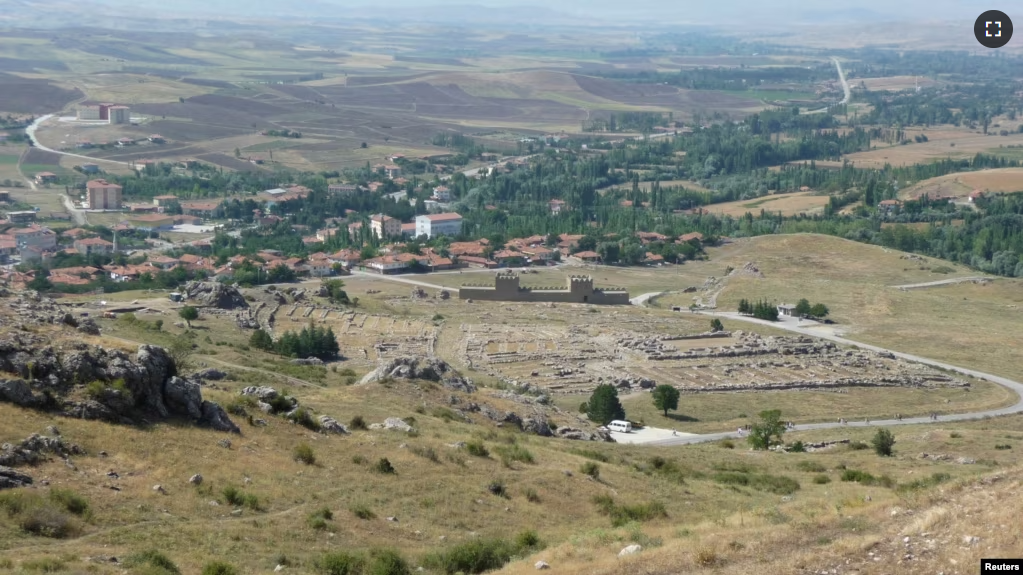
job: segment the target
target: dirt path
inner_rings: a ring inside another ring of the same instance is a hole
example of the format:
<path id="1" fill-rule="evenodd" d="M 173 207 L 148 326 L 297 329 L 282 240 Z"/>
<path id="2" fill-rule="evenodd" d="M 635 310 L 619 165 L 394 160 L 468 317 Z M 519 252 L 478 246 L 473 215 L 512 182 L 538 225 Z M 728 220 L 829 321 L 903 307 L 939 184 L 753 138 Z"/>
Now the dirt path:
<path id="1" fill-rule="evenodd" d="M 70 153 L 60 151 L 49 148 L 39 142 L 35 134 L 36 131 L 41 124 L 55 115 L 49 114 L 38 118 L 29 126 L 25 130 L 26 135 L 28 135 L 34 146 L 41 150 L 61 155 L 84 159 L 94 162 L 105 162 L 127 166 L 132 166 L 127 162 L 118 161 Z"/>
<path id="2" fill-rule="evenodd" d="M 901 359 L 955 372 L 975 378 L 993 382 L 1008 388 L 1017 394 L 1017 401 L 1013 405 L 995 409 L 941 416 L 936 420 L 926 417 L 850 422 L 843 424 L 831 422 L 795 425 L 795 431 L 858 427 L 891 426 L 972 420 L 1023 412 L 1023 383 L 1003 377 L 961 367 L 919 356 L 898 352 L 852 340 L 799 327 L 742 316 L 729 312 L 713 312 L 699 311 L 700 314 L 759 324 L 827 340 L 876 352 L 889 352 Z M 714 441 L 729 438 L 741 438 L 736 431 L 685 436 L 647 442 L 651 445 L 683 445 Z"/>
<path id="3" fill-rule="evenodd" d="M 384 274 L 376 274 L 358 271 L 352 271 L 352 278 L 366 278 L 386 280 L 425 287 L 440 290 L 444 290 L 458 292 L 458 288 L 447 287 L 397 276 L 393 276 Z"/>
<path id="4" fill-rule="evenodd" d="M 963 282 L 992 281 L 996 280 L 996 277 L 980 276 L 972 276 L 968 277 L 965 277 L 941 280 L 929 282 L 893 286 L 890 287 L 902 290 L 939 286 L 963 283 Z"/>

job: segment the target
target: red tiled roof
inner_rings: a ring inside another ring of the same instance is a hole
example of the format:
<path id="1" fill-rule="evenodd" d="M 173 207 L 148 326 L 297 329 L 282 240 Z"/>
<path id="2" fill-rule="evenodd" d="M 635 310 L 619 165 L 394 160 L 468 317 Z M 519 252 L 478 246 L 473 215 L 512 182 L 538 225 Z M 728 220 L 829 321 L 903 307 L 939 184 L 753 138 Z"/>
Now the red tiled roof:
<path id="1" fill-rule="evenodd" d="M 424 215 L 431 221 L 443 221 L 458 220 L 462 219 L 462 215 L 455 213 L 440 213 L 438 214 L 430 214 Z"/>

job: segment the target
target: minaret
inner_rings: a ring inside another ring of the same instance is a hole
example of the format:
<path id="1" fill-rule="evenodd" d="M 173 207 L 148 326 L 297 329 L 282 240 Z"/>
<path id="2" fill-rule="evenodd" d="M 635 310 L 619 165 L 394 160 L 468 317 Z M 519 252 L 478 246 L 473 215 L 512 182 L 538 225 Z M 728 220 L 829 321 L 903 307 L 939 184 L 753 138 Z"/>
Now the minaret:
<path id="1" fill-rule="evenodd" d="M 113 234 L 113 252 L 116 253 L 119 251 L 118 241 L 117 236 L 117 231 L 115 230 Z"/>

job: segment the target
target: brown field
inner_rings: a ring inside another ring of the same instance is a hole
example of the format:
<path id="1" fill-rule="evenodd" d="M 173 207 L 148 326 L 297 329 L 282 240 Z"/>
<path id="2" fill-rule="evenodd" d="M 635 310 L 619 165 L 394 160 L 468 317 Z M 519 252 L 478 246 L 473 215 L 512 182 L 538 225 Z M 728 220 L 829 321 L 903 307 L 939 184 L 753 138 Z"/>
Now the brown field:
<path id="1" fill-rule="evenodd" d="M 64 108 L 69 103 L 84 97 L 83 93 L 76 89 L 70 90 L 60 87 L 45 79 L 31 78 L 22 77 L 14 74 L 0 73 L 0 84 L 4 85 L 0 93 L 0 111 L 18 114 L 26 113 L 35 114 L 43 114 Z"/>
<path id="2" fill-rule="evenodd" d="M 1006 146 L 1023 144 L 1023 134 L 1017 133 L 999 137 L 995 131 L 988 135 L 963 129 L 956 129 L 952 127 L 939 127 L 919 132 L 928 135 L 928 142 L 886 147 L 873 150 L 853 153 L 844 157 L 860 168 L 882 167 L 886 164 L 902 166 L 929 162 L 946 158 L 970 158 L 979 152 L 989 152 L 1000 145 Z M 906 130 L 909 138 L 918 132 Z"/>
<path id="3" fill-rule="evenodd" d="M 1023 191 L 1023 168 L 1001 168 L 951 174 L 922 181 L 909 188 L 900 191 L 899 198 L 917 198 L 925 194 L 932 196 L 943 195 L 953 195 L 959 197 L 966 197 L 974 189 L 993 192 L 1016 192 Z"/>
<path id="4" fill-rule="evenodd" d="M 662 188 L 671 187 L 683 187 L 689 190 L 700 192 L 706 192 L 710 190 L 691 180 L 666 180 L 659 183 Z M 648 191 L 653 187 L 653 182 L 639 182 L 639 188 L 644 191 Z M 631 189 L 631 184 L 624 184 L 611 188 L 615 189 Z"/>
<path id="5" fill-rule="evenodd" d="M 902 76 L 894 76 L 890 77 L 866 78 L 858 78 L 850 82 L 850 87 L 856 88 L 860 87 L 861 82 L 866 85 L 867 89 L 872 91 L 887 90 L 894 90 L 892 91 L 913 89 L 918 85 L 922 88 L 930 87 L 938 84 L 932 78 L 926 77 Z"/>
<path id="6" fill-rule="evenodd" d="M 777 194 L 749 200 L 743 200 L 705 206 L 705 210 L 711 213 L 740 217 L 748 212 L 758 213 L 762 210 L 774 213 L 781 213 L 787 216 L 803 213 L 812 213 L 821 210 L 829 201 L 829 196 L 816 196 L 811 192 L 797 192 L 786 194 Z"/>

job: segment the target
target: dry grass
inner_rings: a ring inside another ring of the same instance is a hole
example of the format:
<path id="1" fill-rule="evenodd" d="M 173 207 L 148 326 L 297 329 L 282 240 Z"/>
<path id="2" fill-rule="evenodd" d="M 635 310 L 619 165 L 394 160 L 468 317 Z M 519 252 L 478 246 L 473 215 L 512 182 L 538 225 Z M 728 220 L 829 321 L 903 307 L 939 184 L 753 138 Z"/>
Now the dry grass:
<path id="1" fill-rule="evenodd" d="M 857 78 L 850 82 L 851 87 L 860 87 L 861 82 L 866 85 L 867 89 L 872 91 L 887 90 L 895 91 L 912 89 L 917 85 L 923 88 L 931 87 L 937 84 L 932 78 L 926 77 L 904 76 L 893 76 L 889 77 L 867 78 Z"/>
<path id="2" fill-rule="evenodd" d="M 772 213 L 780 213 L 787 216 L 803 213 L 810 214 L 820 212 L 829 200 L 828 196 L 815 195 L 811 192 L 798 192 L 796 193 L 772 195 L 750 200 L 744 200 L 710 205 L 705 208 L 710 213 L 740 217 L 748 212 L 758 214 L 762 210 Z"/>
<path id="3" fill-rule="evenodd" d="M 938 126 L 922 130 L 906 130 L 907 138 L 911 138 L 917 134 L 926 134 L 930 141 L 922 143 L 913 143 L 906 145 L 885 146 L 879 143 L 874 150 L 853 153 L 844 157 L 860 168 L 880 168 L 887 164 L 898 166 L 929 163 L 933 161 L 948 158 L 958 159 L 971 158 L 978 152 L 990 153 L 994 147 L 1023 144 L 1023 134 L 1015 133 L 1004 137 L 997 135 L 999 128 L 991 128 L 989 135 L 984 135 L 980 129 L 972 131 L 965 127 Z M 1001 128 L 1007 128 L 1004 123 Z"/>
<path id="4" fill-rule="evenodd" d="M 928 194 L 932 197 L 940 195 L 963 197 L 967 196 L 972 190 L 977 189 L 993 192 L 1016 192 L 1023 191 L 1023 168 L 1002 168 L 951 174 L 922 181 L 911 187 L 900 192 L 900 198 L 916 198 L 924 194 Z"/>

